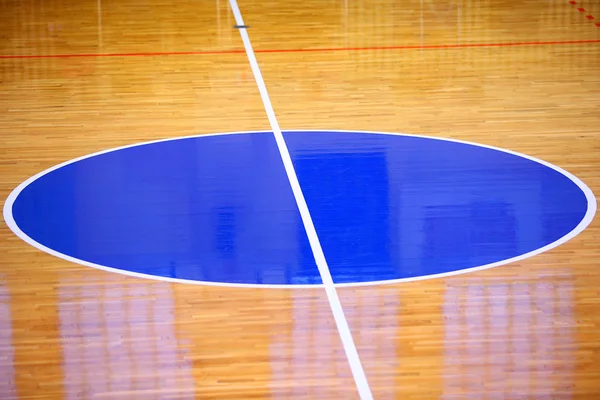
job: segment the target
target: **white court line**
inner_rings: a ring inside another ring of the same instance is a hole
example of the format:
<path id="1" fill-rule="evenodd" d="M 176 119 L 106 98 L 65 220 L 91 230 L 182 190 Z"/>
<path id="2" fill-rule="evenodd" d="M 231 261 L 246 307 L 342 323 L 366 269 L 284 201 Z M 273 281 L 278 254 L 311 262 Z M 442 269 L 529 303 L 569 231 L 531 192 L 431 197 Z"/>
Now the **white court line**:
<path id="1" fill-rule="evenodd" d="M 236 0 L 229 0 L 237 25 L 240 26 L 239 31 L 257 84 L 284 166 L 285 170 L 294 194 L 309 241 L 329 302 L 336 324 L 361 400 L 371 400 L 373 397 L 346 319 L 333 281 L 316 232 L 311 216 L 294 169 L 290 155 L 276 117 L 263 79 L 246 29 L 241 27 L 245 25 Z"/>

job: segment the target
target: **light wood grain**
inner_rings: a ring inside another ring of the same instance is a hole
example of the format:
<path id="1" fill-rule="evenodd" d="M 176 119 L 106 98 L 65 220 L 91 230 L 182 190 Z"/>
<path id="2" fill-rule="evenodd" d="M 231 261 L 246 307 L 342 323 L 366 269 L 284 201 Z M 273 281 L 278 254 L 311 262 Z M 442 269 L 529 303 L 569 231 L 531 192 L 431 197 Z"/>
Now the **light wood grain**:
<path id="1" fill-rule="evenodd" d="M 240 5 L 282 129 L 316 128 L 380 130 L 457 138 L 519 151 L 556 164 L 581 178 L 596 193 L 600 193 L 600 43 L 562 43 L 495 47 L 355 49 L 450 44 L 583 41 L 600 39 L 600 30 L 566 1 L 396 2 L 384 0 L 348 2 L 240 0 Z M 163 283 L 116 275 L 72 264 L 44 254 L 22 242 L 0 224 L 0 398 L 39 399 L 251 399 L 357 399 L 352 377 L 323 291 L 231 289 Z M 73 1 L 30 2 L 0 1 L 0 55 L 87 55 L 69 58 L 0 58 L 0 198 L 36 172 L 71 158 L 129 143 L 200 133 L 269 129 L 269 124 L 226 1 L 139 2 Z M 600 398 L 600 224 L 597 218 L 581 235 L 554 250 L 520 262 L 477 273 L 411 283 L 338 290 L 376 399 L 593 399 Z M 599 2 L 589 0 L 580 4 L 598 15 Z M 190 51 L 216 54 L 139 55 Z M 348 50 L 304 52 L 300 49 L 353 48 Z M 91 54 L 137 53 L 124 56 L 95 57 Z"/>

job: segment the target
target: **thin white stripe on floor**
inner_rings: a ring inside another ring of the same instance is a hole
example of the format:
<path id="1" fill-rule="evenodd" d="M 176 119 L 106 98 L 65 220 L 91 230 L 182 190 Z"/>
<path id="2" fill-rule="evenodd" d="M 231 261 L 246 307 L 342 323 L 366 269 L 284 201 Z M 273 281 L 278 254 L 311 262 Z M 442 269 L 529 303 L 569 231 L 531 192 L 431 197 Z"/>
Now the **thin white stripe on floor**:
<path id="1" fill-rule="evenodd" d="M 261 73 L 247 32 L 243 19 L 236 0 L 229 0 L 249 60 L 263 103 L 290 183 L 293 191 L 311 247 L 329 302 L 336 324 L 361 400 L 371 400 L 373 397 L 355 345 L 325 258 L 307 205 L 294 169 L 290 155 L 278 123 Z"/>

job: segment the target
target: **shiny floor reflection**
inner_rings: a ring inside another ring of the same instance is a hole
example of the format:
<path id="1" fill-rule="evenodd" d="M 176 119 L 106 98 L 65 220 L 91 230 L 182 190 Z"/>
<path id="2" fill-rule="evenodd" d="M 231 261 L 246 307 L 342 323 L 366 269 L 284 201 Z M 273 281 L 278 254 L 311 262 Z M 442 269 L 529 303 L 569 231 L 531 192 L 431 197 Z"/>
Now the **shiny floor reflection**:
<path id="1" fill-rule="evenodd" d="M 0 398 L 5 399 L 11 399 L 16 397 L 14 362 L 14 349 L 12 341 L 13 331 L 10 304 L 10 295 L 7 286 L 4 284 L 2 275 L 0 275 L 0 378 Z"/>
<path id="2" fill-rule="evenodd" d="M 572 385 L 571 376 L 575 361 L 573 354 L 576 348 L 574 334 L 573 285 L 571 276 L 553 272 L 553 279 L 542 278 L 536 282 L 512 282 L 500 280 L 487 281 L 471 279 L 456 282 L 447 288 L 444 297 L 445 336 L 444 371 L 444 399 L 479 398 L 483 396 L 490 399 L 521 398 L 570 398 Z"/>
<path id="3" fill-rule="evenodd" d="M 152 398 L 168 398 L 176 395 L 178 399 L 193 399 L 195 390 L 194 380 L 192 376 L 192 363 L 176 331 L 174 305 L 171 290 L 168 284 L 160 283 L 140 285 L 136 284 L 120 284 L 117 279 L 110 285 L 98 285 L 91 282 L 84 286 L 70 285 L 67 279 L 59 293 L 60 336 L 63 356 L 65 399 L 75 399 L 103 397 L 117 398 L 121 396 L 128 398 L 134 393 L 152 393 Z"/>

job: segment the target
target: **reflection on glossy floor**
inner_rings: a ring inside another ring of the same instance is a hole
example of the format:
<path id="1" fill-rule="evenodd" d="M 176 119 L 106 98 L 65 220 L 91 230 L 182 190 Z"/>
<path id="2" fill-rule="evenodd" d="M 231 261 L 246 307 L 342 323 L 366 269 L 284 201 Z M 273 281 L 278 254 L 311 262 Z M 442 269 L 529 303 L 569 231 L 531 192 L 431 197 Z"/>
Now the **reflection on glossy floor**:
<path id="1" fill-rule="evenodd" d="M 503 1 L 411 1 L 402 4 L 386 0 L 348 2 L 239 0 L 240 5 L 281 129 L 341 129 L 398 132 L 467 140 L 521 152 L 567 169 L 600 194 L 600 26 L 599 1 Z M 0 399 L 118 399 L 257 398 L 358 399 L 354 382 L 324 289 L 268 289 L 215 287 L 164 282 L 124 276 L 77 265 L 43 253 L 18 239 L 3 222 L 0 231 Z M 15 187 L 34 174 L 66 160 L 118 146 L 194 134 L 271 129 L 228 3 L 222 0 L 207 2 L 62 1 L 30 2 L 0 0 L 0 195 L 4 200 Z M 440 399 L 593 399 L 600 398 L 599 284 L 600 226 L 596 218 L 582 233 L 565 244 L 537 256 L 492 269 L 457 276 L 387 285 L 337 289 L 374 398 Z"/>

